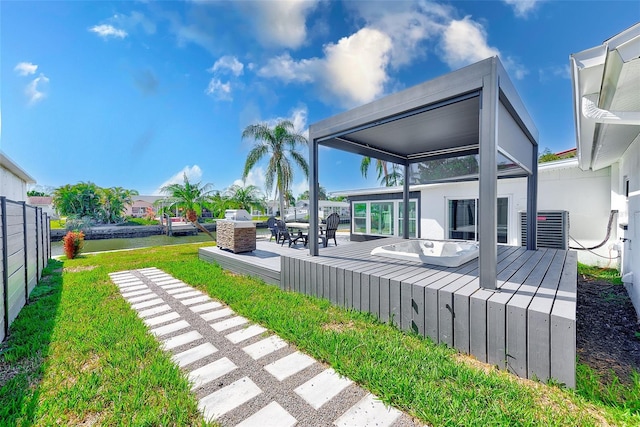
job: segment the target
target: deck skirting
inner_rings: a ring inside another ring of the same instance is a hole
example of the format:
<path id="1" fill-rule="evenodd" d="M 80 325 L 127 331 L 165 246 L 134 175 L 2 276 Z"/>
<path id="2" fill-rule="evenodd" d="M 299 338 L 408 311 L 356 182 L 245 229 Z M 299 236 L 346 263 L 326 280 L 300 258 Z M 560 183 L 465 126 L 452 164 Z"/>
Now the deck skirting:
<path id="1" fill-rule="evenodd" d="M 386 259 L 369 255 L 371 249 L 383 243 L 379 242 L 362 242 L 343 249 L 325 253 L 317 257 L 281 255 L 281 288 L 327 299 L 337 306 L 369 312 L 384 322 L 391 322 L 402 330 L 414 332 L 437 343 L 443 343 L 521 377 L 546 381 L 553 378 L 569 387 L 575 387 L 575 323 L 577 268 L 576 252 L 551 249 L 529 251 L 520 247 L 501 246 L 498 251 L 498 292 L 482 289 L 479 284 L 477 259 L 457 268 L 438 267 Z"/>
<path id="2" fill-rule="evenodd" d="M 577 259 L 576 252 L 552 249 L 527 250 L 523 247 L 499 246 L 497 267 L 499 292 L 480 288 L 477 259 L 454 268 L 425 265 L 417 262 L 393 260 L 370 255 L 372 248 L 400 239 L 386 239 L 323 248 L 319 256 L 311 257 L 307 250 L 276 250 L 276 244 L 266 242 L 258 248 L 271 248 L 279 254 L 279 265 L 265 265 L 261 256 L 241 256 L 200 248 L 200 259 L 217 262 L 224 268 L 239 273 L 262 278 L 265 282 L 278 285 L 281 289 L 327 299 L 337 306 L 371 313 L 383 322 L 390 322 L 402 330 L 412 332 L 472 355 L 480 361 L 495 365 L 523 378 L 547 381 L 552 378 L 569 387 L 575 388 Z"/>

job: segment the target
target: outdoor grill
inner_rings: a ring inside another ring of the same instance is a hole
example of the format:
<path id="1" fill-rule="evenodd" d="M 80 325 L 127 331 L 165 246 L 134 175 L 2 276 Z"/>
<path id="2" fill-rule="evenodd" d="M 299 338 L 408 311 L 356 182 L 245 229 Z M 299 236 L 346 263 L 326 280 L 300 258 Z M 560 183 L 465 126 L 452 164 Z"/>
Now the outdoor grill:
<path id="1" fill-rule="evenodd" d="M 225 220 L 218 220 L 216 224 L 217 238 L 217 246 L 221 249 L 227 250 L 235 253 L 248 252 L 256 249 L 256 226 L 252 219 L 251 215 L 245 210 L 241 209 L 225 210 Z"/>

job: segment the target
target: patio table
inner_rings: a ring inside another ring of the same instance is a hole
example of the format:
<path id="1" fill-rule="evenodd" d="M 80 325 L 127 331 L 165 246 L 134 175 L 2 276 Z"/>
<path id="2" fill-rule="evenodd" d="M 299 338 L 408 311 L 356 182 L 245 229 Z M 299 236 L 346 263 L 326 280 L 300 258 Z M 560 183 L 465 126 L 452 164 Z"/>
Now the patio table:
<path id="1" fill-rule="evenodd" d="M 304 240 L 304 246 L 306 247 L 308 243 L 308 232 L 310 226 L 309 223 L 295 222 L 288 222 L 286 224 L 289 229 L 296 230 L 297 236 L 293 240 L 294 245 L 298 240 Z M 320 232 L 322 235 L 323 230 L 322 226 L 319 226 Z M 307 232 L 306 234 L 303 232 Z"/>

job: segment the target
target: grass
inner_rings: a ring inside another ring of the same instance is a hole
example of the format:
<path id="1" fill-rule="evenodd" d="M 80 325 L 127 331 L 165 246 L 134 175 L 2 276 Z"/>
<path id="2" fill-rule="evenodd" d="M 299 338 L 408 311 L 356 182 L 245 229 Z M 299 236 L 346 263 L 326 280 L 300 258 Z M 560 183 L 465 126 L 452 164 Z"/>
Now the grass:
<path id="1" fill-rule="evenodd" d="M 33 291 L 30 304 L 25 307 L 11 327 L 10 338 L 3 344 L 0 356 L 0 425 L 202 425 L 202 420 L 189 385 L 178 369 L 159 348 L 158 344 L 106 277 L 103 269 L 86 269 L 81 272 L 61 272 L 62 262 L 51 261 L 39 285 Z"/>
<path id="2" fill-rule="evenodd" d="M 604 401 L 583 391 L 585 376 L 579 373 L 577 390 L 569 390 L 517 378 L 417 336 L 404 333 L 363 313 L 331 306 L 328 301 L 280 290 L 257 280 L 226 273 L 220 267 L 197 260 L 197 248 L 208 244 L 197 244 L 100 254 L 64 261 L 65 271 L 57 284 L 44 283 L 52 289 L 40 299 L 49 301 L 49 311 L 33 308 L 36 304 L 27 305 L 12 327 L 11 336 L 0 357 L 1 363 L 28 367 L 29 375 L 18 374 L 0 389 L 0 418 L 14 424 L 75 424 L 96 418 L 99 424 L 116 424 L 133 418 L 132 424 L 155 424 L 194 425 L 202 422 L 197 413 L 195 400 L 185 381 L 145 328 L 108 279 L 108 272 L 155 266 L 225 302 L 241 315 L 261 324 L 312 356 L 325 362 L 383 399 L 424 422 L 433 425 L 639 425 L 640 409 Z"/>
<path id="3" fill-rule="evenodd" d="M 121 226 L 140 226 L 159 225 L 159 221 L 154 219 L 141 218 L 127 217 L 125 222 L 116 225 Z"/>
<path id="4" fill-rule="evenodd" d="M 592 277 L 593 279 L 604 280 L 617 285 L 621 285 L 623 284 L 618 270 L 613 268 L 602 268 L 594 266 L 589 266 L 578 262 L 578 274 Z"/>
<path id="5" fill-rule="evenodd" d="M 66 227 L 66 219 L 60 218 L 62 219 L 50 219 L 50 228 L 53 229 L 65 229 Z"/>

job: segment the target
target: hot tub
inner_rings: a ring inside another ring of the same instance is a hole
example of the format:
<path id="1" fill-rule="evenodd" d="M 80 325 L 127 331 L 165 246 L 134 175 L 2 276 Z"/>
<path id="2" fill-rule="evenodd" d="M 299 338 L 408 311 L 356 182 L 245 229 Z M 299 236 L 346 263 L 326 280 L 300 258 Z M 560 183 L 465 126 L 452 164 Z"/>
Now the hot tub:
<path id="1" fill-rule="evenodd" d="M 422 263 L 448 267 L 456 267 L 461 265 L 478 257 L 478 242 L 457 241 L 415 240 L 409 240 L 399 243 L 381 246 L 373 249 L 370 254 L 396 259 L 422 262 Z"/>

